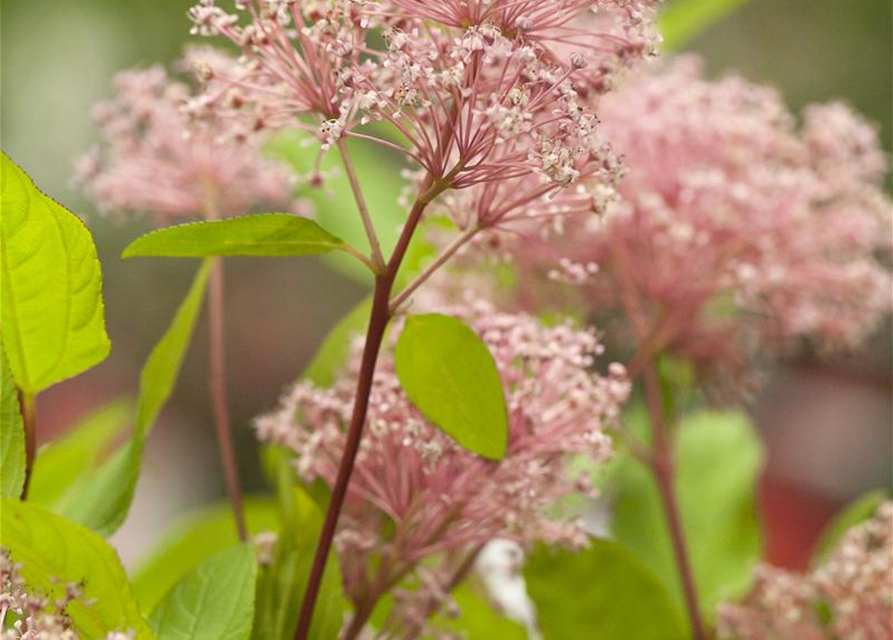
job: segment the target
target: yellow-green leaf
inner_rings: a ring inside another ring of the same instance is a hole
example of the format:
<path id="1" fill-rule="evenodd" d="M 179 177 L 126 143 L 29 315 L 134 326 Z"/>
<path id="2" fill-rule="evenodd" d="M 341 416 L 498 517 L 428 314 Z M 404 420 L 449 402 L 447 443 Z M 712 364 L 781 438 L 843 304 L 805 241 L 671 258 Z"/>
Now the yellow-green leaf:
<path id="1" fill-rule="evenodd" d="M 878 489 L 861 496 L 841 510 L 825 528 L 817 544 L 813 559 L 813 563 L 818 566 L 829 556 L 841 539 L 851 528 L 863 523 L 873 517 L 878 508 L 886 501 L 890 499 L 889 491 Z"/>
<path id="2" fill-rule="evenodd" d="M 104 360 L 110 351 L 110 343 L 105 331 L 100 267 L 90 232 L 76 216 L 37 189 L 29 177 L 4 154 L 0 154 L 0 321 L 2 340 L 13 376 L 19 388 L 31 396 L 58 382 L 78 374 Z"/>
<path id="3" fill-rule="evenodd" d="M 194 569 L 212 554 L 222 551 L 239 542 L 230 503 L 213 506 L 187 517 L 164 536 L 148 557 L 144 558 L 132 575 L 133 588 L 144 612 L 151 612 L 165 594 L 187 573 Z M 250 534 L 279 530 L 280 524 L 276 509 L 276 501 L 272 499 L 247 497 L 244 503 L 246 523 Z"/>
<path id="4" fill-rule="evenodd" d="M 396 370 L 401 384 L 410 399 L 423 415 L 467 449 L 489 459 L 501 459 L 505 454 L 508 436 L 508 420 L 503 386 L 494 360 L 486 345 L 476 333 L 461 320 L 441 314 L 410 315 L 398 340 L 395 355 Z"/>
<path id="5" fill-rule="evenodd" d="M 247 640 L 251 632 L 254 613 L 254 603 L 257 566 L 253 550 L 246 544 L 239 544 L 208 558 L 176 584 L 155 609 L 150 618 L 151 625 L 160 640 Z"/>
<path id="6" fill-rule="evenodd" d="M 547 640 L 575 640 L 586 638 L 605 640 L 685 640 L 686 636 L 681 620 L 668 594 L 656 576 L 631 553 L 620 545 L 609 541 L 592 539 L 588 548 L 575 552 L 555 548 L 549 549 L 541 546 L 527 561 L 524 571 L 528 592 L 536 607 L 539 624 Z"/>
<path id="7" fill-rule="evenodd" d="M 134 433 L 130 441 L 90 477 L 65 510 L 64 515 L 106 536 L 117 530 L 125 519 L 131 504 L 141 468 L 141 459 L 145 440 L 163 406 L 173 390 L 201 308 L 212 259 L 207 259 L 199 270 L 186 298 L 179 308 L 171 325 L 153 350 L 142 370 L 138 404 Z"/>
<path id="8" fill-rule="evenodd" d="M 664 41 L 664 46 L 670 50 L 680 50 L 692 39 L 702 31 L 723 18 L 748 0 L 675 0 L 668 3 L 662 10 L 659 21 L 659 29 Z"/>
<path id="9" fill-rule="evenodd" d="M 107 455 L 113 451 L 114 441 L 131 423 L 133 407 L 129 399 L 120 399 L 100 408 L 82 420 L 63 437 L 48 444 L 38 451 L 31 477 L 28 496 L 29 501 L 45 506 L 58 513 L 62 512 L 66 504 L 86 479 L 104 462 Z"/>
<path id="10" fill-rule="evenodd" d="M 18 395 L 3 351 L 0 347 L 0 495 L 7 497 L 20 497 L 23 488 L 25 473 L 25 436 Z"/>
<path id="11" fill-rule="evenodd" d="M 336 380 L 338 371 L 345 363 L 349 354 L 352 340 L 357 334 L 362 334 L 368 321 L 371 310 L 371 297 L 367 296 L 334 326 L 324 340 L 313 359 L 303 373 L 301 377 L 321 387 L 331 387 Z"/>
<path id="12" fill-rule="evenodd" d="M 136 640 L 154 640 L 154 636 L 140 611 L 116 552 L 101 538 L 87 529 L 52 513 L 40 506 L 4 498 L 0 512 L 0 526 L 3 546 L 8 549 L 13 560 L 21 565 L 21 574 L 29 590 L 44 592 L 51 600 L 61 597 L 68 583 L 80 584 L 83 589 L 83 597 L 65 608 L 82 640 L 104 639 L 110 632 L 134 632 Z"/>
<path id="13" fill-rule="evenodd" d="M 280 257 L 323 254 L 331 251 L 347 249 L 347 244 L 325 230 L 312 220 L 291 214 L 278 213 L 248 215 L 220 220 L 195 222 L 168 227 L 151 232 L 137 239 L 124 250 L 122 257 L 126 258 L 143 256 L 174 257 L 256 256 Z"/>

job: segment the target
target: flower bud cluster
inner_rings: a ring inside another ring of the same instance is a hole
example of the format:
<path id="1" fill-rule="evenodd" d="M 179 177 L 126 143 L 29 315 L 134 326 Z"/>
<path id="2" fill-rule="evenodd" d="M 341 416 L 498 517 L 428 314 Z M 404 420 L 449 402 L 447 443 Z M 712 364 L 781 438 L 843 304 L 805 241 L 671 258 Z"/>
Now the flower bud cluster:
<path id="1" fill-rule="evenodd" d="M 479 301 L 449 311 L 466 319 L 490 348 L 506 390 L 509 425 L 507 456 L 497 463 L 468 452 L 423 417 L 404 394 L 390 358 L 382 356 L 371 393 L 368 420 L 336 541 L 341 555 L 347 591 L 357 601 L 369 594 L 373 564 L 392 574 L 410 572 L 423 561 L 432 572 L 442 565 L 427 560 L 437 556 L 445 562 L 498 536 L 528 545 L 538 540 L 575 545 L 586 541 L 581 523 L 553 508 L 562 497 L 575 492 L 593 493 L 590 474 L 573 473 L 569 462 L 582 455 L 599 464 L 611 456 L 612 444 L 604 429 L 614 421 L 630 389 L 622 366 L 614 364 L 604 377 L 591 371 L 601 347 L 593 332 L 577 330 L 567 323 L 544 329 L 532 316 L 499 314 L 488 304 Z M 327 390 L 301 382 L 285 394 L 277 411 L 255 422 L 261 441 L 287 446 L 296 454 L 296 468 L 304 480 L 334 483 L 353 406 L 355 375 L 348 375 Z M 359 366 L 359 348 L 355 350 L 352 364 L 353 374 Z M 383 558 L 385 565 L 371 562 Z"/>

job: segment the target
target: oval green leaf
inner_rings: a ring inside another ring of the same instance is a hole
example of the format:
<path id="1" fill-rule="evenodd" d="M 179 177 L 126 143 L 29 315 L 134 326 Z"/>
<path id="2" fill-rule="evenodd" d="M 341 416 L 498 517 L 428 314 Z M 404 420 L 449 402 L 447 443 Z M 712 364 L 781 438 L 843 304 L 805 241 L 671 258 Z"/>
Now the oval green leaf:
<path id="1" fill-rule="evenodd" d="M 396 345 L 395 364 L 400 383 L 410 399 L 422 414 L 465 448 L 486 458 L 497 460 L 504 458 L 508 437 L 508 417 L 502 383 L 494 360 L 486 345 L 474 331 L 460 320 L 440 313 L 409 316 Z"/>
<path id="2" fill-rule="evenodd" d="M 257 566 L 253 550 L 247 544 L 240 544 L 210 557 L 182 579 L 157 606 L 150 617 L 151 626 L 160 640 L 247 640 L 251 632 L 254 613 L 255 585 L 257 574 Z"/>
<path id="3" fill-rule="evenodd" d="M 633 554 L 616 543 L 592 539 L 588 548 L 575 552 L 540 546 L 523 567 L 529 595 L 536 606 L 538 621 L 544 636 L 550 640 L 578 640 L 582 638 L 597 638 L 601 640 L 684 640 L 687 636 L 669 595 L 658 579 Z"/>
<path id="4" fill-rule="evenodd" d="M 140 611 L 116 552 L 105 541 L 89 530 L 51 513 L 40 506 L 3 498 L 0 514 L 3 542 L 14 561 L 22 565 L 21 574 L 30 590 L 42 590 L 51 600 L 61 597 L 68 583 L 79 583 L 83 589 L 83 598 L 69 604 L 65 609 L 83 640 L 99 639 L 114 631 L 134 632 L 136 640 L 153 640 L 154 636 Z"/>
<path id="5" fill-rule="evenodd" d="M 18 395 L 5 355 L 0 346 L 0 496 L 17 498 L 21 495 L 24 483 L 25 471 L 25 436 Z"/>
<path id="6" fill-rule="evenodd" d="M 159 257 L 191 257 L 242 256 L 279 257 L 324 254 L 336 250 L 348 250 L 347 244 L 325 230 L 312 220 L 291 214 L 281 213 L 249 215 L 213 221 L 204 221 L 172 226 L 151 232 L 137 239 L 124 250 L 122 258 L 154 256 Z"/>
<path id="7" fill-rule="evenodd" d="M 117 530 L 124 521 L 129 510 L 141 469 L 141 461 L 145 440 L 163 406 L 172 393 L 201 308 L 213 259 L 207 259 L 199 270 L 186 297 L 180 306 L 171 325 L 154 348 L 142 370 L 135 428 L 131 440 L 92 475 L 72 498 L 63 512 L 65 516 L 107 536 Z"/>
<path id="8" fill-rule="evenodd" d="M 77 217 L 37 189 L 29 177 L 4 154 L 0 154 L 0 322 L 0 333 L 12 373 L 18 387 L 27 394 L 33 395 L 54 384 L 91 368 L 106 358 L 110 350 L 110 343 L 105 330 L 101 272 L 91 234 Z"/>

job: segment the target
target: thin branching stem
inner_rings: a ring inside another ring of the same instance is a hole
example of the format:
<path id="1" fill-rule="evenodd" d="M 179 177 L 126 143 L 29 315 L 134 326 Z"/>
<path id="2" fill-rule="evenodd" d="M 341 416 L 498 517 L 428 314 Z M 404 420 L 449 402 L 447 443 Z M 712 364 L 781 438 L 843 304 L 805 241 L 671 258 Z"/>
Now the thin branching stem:
<path id="1" fill-rule="evenodd" d="M 430 263 L 394 298 L 391 304 L 391 312 L 395 311 L 410 298 L 413 293 L 423 284 L 464 246 L 470 242 L 473 237 L 481 230 L 479 226 L 475 225 L 470 227 L 457 237 Z"/>
<path id="2" fill-rule="evenodd" d="M 428 205 L 443 191 L 450 186 L 455 173 L 461 172 L 461 164 L 457 166 L 450 175 L 436 180 L 430 176 L 425 179 L 392 255 L 383 272 L 376 276 L 372 305 L 361 362 L 353 411 L 346 435 L 345 447 L 316 549 L 295 634 L 295 640 L 307 640 L 326 565 L 361 441 L 378 357 L 387 327 L 392 317 L 390 297 L 399 271 L 414 234 Z"/>
<path id="3" fill-rule="evenodd" d="M 346 141 L 343 137 L 337 144 L 352 190 L 372 252 L 372 262 L 375 274 L 384 271 L 385 263 L 381 248 L 367 204 L 361 188 L 352 158 Z"/>
<path id="4" fill-rule="evenodd" d="M 642 375 L 646 393 L 646 402 L 653 434 L 653 453 L 650 466 L 655 478 L 661 498 L 661 502 L 667 523 L 694 640 L 709 640 L 704 622 L 700 612 L 694 572 L 691 564 L 675 489 L 675 465 L 673 445 L 665 418 L 660 383 L 656 366 L 652 362 L 643 369 Z"/>

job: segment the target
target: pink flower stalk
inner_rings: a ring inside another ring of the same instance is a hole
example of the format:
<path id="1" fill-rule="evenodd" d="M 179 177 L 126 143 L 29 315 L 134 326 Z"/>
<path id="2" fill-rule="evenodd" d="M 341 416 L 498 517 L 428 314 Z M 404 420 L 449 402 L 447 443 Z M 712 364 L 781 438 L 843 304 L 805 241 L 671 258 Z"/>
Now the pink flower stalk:
<path id="1" fill-rule="evenodd" d="M 327 149 L 346 136 L 368 138 L 404 152 L 422 171 L 422 185 L 441 180 L 454 189 L 525 180 L 526 202 L 569 185 L 605 163 L 605 147 L 598 137 L 592 98 L 596 84 L 607 87 L 607 77 L 653 52 L 655 37 L 650 30 L 653 0 L 564 0 L 552 3 L 510 0 L 469 0 L 432 3 L 404 0 L 315 2 L 288 0 L 241 0 L 235 4 L 241 13 L 227 13 L 213 0 L 204 0 L 191 10 L 196 33 L 224 35 L 242 49 L 243 66 L 237 74 L 213 71 L 224 82 L 202 99 L 206 108 L 221 107 L 235 95 L 256 126 L 300 126 L 313 131 Z M 405 141 L 400 145 L 367 134 L 362 126 L 372 121 L 388 122 Z M 372 32 L 384 34 L 384 48 L 370 45 Z M 480 197 L 498 200 L 500 193 L 485 192 Z M 594 11 L 593 29 L 583 18 Z M 492 224 L 492 211 L 479 222 Z"/>
<path id="2" fill-rule="evenodd" d="M 507 454 L 502 462 L 489 461 L 466 451 L 428 421 L 413 406 L 400 387 L 391 358 L 381 359 L 371 395 L 367 432 L 360 449 L 336 539 L 347 592 L 361 611 L 409 574 L 423 583 L 421 591 L 405 594 L 404 613 L 418 623 L 428 597 L 441 602 L 451 576 L 463 557 L 494 537 L 508 538 L 527 546 L 537 540 L 576 545 L 586 541 L 580 522 L 549 509 L 563 496 L 576 491 L 592 491 L 590 474 L 574 475 L 567 463 L 580 454 L 601 463 L 611 455 L 611 441 L 602 430 L 614 420 L 629 391 L 623 367 L 613 364 L 607 377 L 589 371 L 601 347 L 593 332 L 577 330 L 566 324 L 546 329 L 530 316 L 498 314 L 490 305 L 480 302 L 458 309 L 487 343 L 496 361 L 507 395 L 510 425 Z M 257 433 L 262 441 L 286 446 L 295 452 L 297 471 L 307 482 L 319 478 L 332 485 L 344 446 L 345 425 L 350 421 L 355 377 L 347 375 L 329 390 L 301 382 L 283 396 L 279 411 L 256 421 Z M 356 373 L 359 350 L 355 349 L 351 372 Z M 416 571 L 423 560 L 426 568 Z"/>
<path id="3" fill-rule="evenodd" d="M 763 640 L 770 638 L 781 640 L 891 640 L 893 634 L 893 503 L 887 502 L 879 509 L 873 519 L 848 531 L 825 563 L 810 574 L 798 575 L 764 566 L 757 569 L 757 580 L 750 594 L 739 604 L 725 603 L 719 609 L 717 624 L 721 640 Z"/>
<path id="4" fill-rule="evenodd" d="M 623 157 L 626 172 L 616 199 L 600 181 L 569 194 L 582 208 L 588 196 L 594 210 L 607 210 L 607 216 L 579 216 L 568 219 L 568 229 L 545 238 L 533 228 L 508 245 L 511 256 L 522 264 L 525 304 L 541 304 L 535 277 L 570 281 L 574 307 L 599 316 L 623 308 L 624 325 L 635 330 L 634 340 L 646 355 L 666 350 L 690 357 L 706 365 L 740 363 L 744 346 L 759 340 L 768 345 L 789 346 L 797 337 L 808 336 L 827 349 L 857 346 L 890 306 L 890 275 L 878 254 L 890 249 L 891 206 L 880 186 L 886 168 L 874 129 L 841 103 L 808 108 L 800 132 L 777 92 L 731 77 L 715 82 L 701 79 L 699 61 L 686 56 L 661 73 L 646 76 L 601 99 L 602 135 Z"/>
<path id="5" fill-rule="evenodd" d="M 287 168 L 260 155 L 260 139 L 248 137 L 237 139 L 229 135 L 229 122 L 210 113 L 196 119 L 187 114 L 185 108 L 192 95 L 188 85 L 171 79 L 161 66 L 119 73 L 114 80 L 117 93 L 113 99 L 99 104 L 94 108 L 94 117 L 101 127 L 102 144 L 79 160 L 76 179 L 104 212 L 145 212 L 154 215 L 159 226 L 184 217 L 216 217 L 247 213 L 252 206 L 261 204 L 291 209 L 294 205 L 291 195 L 293 178 Z M 217 64 L 233 64 L 224 55 L 213 53 Z M 199 53 L 192 52 L 186 55 L 188 62 Z"/>

